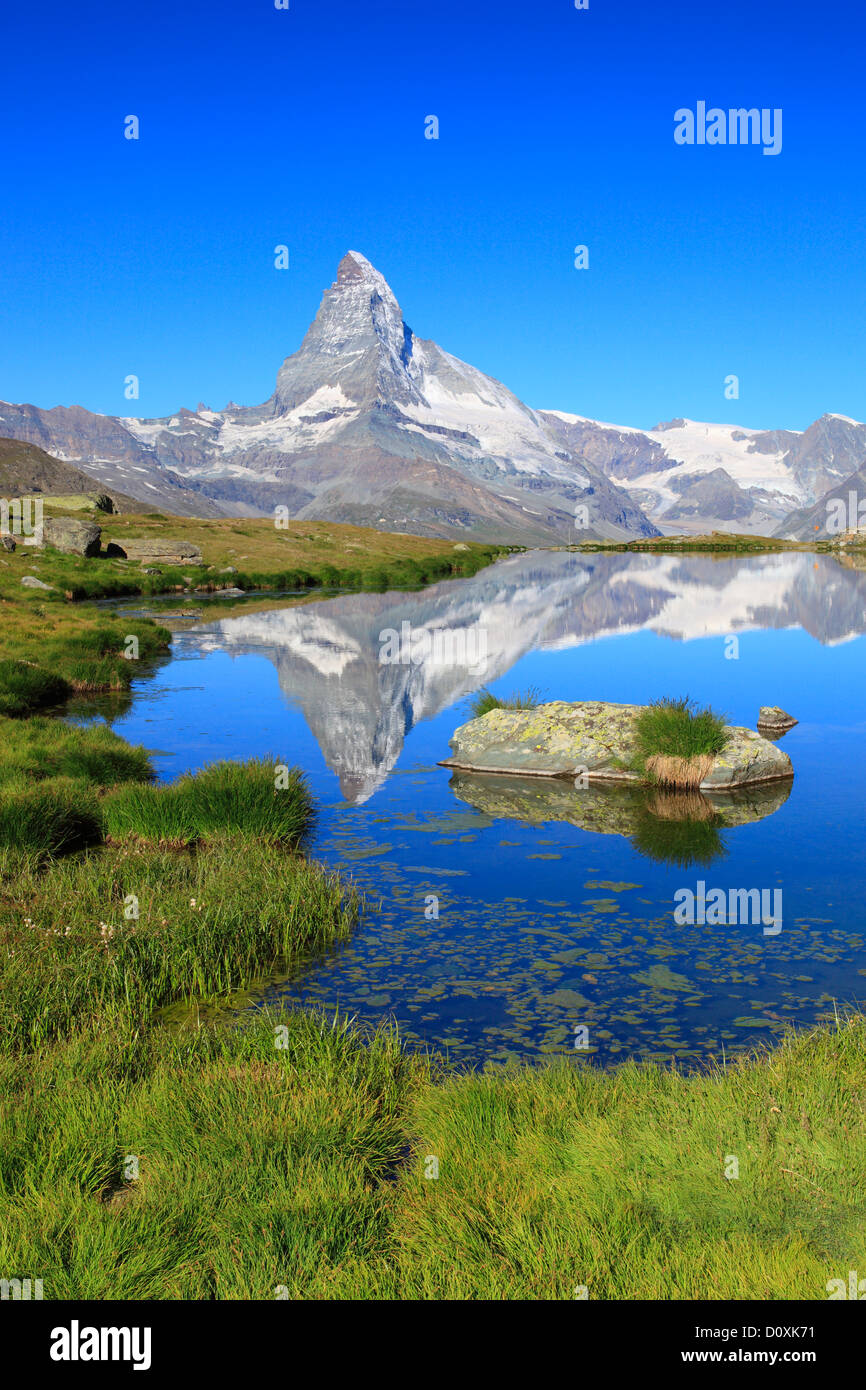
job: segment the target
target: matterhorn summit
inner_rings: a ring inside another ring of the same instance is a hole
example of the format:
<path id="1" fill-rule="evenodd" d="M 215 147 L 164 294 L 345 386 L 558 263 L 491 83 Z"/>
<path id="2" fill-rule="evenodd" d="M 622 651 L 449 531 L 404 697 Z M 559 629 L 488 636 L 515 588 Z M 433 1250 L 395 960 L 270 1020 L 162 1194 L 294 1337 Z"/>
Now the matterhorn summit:
<path id="1" fill-rule="evenodd" d="M 322 389 L 355 406 L 424 403 L 417 386 L 418 370 L 412 359 L 413 334 L 403 320 L 399 304 L 384 277 L 359 252 L 349 251 L 340 262 L 334 283 L 325 292 L 317 314 L 298 351 L 286 359 L 278 373 L 274 403 L 278 412 L 292 411 Z"/>

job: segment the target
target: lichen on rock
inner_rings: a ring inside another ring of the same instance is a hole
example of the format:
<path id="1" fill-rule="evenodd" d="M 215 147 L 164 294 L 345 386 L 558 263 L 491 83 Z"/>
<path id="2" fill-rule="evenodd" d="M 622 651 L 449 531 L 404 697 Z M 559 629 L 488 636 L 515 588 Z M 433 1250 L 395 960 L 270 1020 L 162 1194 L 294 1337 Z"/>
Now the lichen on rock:
<path id="1" fill-rule="evenodd" d="M 551 777 L 585 777 L 589 780 L 638 782 L 644 779 L 633 767 L 637 750 L 635 723 L 644 706 L 594 701 L 572 702 L 554 701 L 525 711 L 498 708 L 457 728 L 450 742 L 452 756 L 441 765 L 472 771 Z M 721 752 L 712 756 L 696 785 L 707 790 L 722 790 L 793 776 L 791 761 L 781 749 L 752 729 L 726 725 L 726 744 Z"/>

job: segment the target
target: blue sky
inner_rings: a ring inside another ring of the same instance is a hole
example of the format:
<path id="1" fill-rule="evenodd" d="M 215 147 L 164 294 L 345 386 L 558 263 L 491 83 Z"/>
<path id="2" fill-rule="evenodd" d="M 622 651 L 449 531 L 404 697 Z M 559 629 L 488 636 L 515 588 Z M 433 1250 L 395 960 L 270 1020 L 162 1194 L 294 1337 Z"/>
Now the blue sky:
<path id="1" fill-rule="evenodd" d="M 502 380 L 529 404 L 644 426 L 678 416 L 800 429 L 826 410 L 866 419 L 866 296 L 863 71 L 865 18 L 854 5 L 745 0 L 713 5 L 597 0 L 578 12 L 572 0 L 291 0 L 288 12 L 261 0 L 113 5 L 49 1 L 36 7 L 8 6 L 1 21 L 0 398 L 46 406 L 77 403 L 104 413 L 162 415 L 185 405 L 257 404 L 271 393 L 278 365 L 298 344 L 345 249 L 361 250 L 387 276 L 414 331 Z M 676 146 L 673 113 L 700 100 L 711 106 L 783 109 L 783 148 L 774 158 L 757 147 Z M 124 377 L 140 377 L 140 401 L 124 400 Z M 140 117 L 140 140 L 122 137 L 127 114 Z M 274 269 L 274 246 L 290 247 L 290 269 Z M 589 270 L 573 268 L 576 244 L 590 247 Z M 424 118 L 439 116 L 440 140 L 424 139 Z M 728 374 L 740 377 L 739 400 L 723 395 Z"/>

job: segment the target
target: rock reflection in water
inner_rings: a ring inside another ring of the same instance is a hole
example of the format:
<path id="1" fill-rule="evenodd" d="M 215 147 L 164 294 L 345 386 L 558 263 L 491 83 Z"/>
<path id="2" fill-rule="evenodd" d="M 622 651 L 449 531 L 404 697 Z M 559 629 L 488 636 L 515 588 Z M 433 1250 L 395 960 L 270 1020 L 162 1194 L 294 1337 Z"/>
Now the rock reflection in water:
<path id="1" fill-rule="evenodd" d="M 790 795 L 791 781 L 778 781 L 728 793 L 675 792 L 631 785 L 591 783 L 583 789 L 570 779 L 454 772 L 449 787 L 456 797 L 492 819 L 513 819 L 534 826 L 562 820 L 589 832 L 625 836 L 643 856 L 671 866 L 708 865 L 728 853 L 724 832 L 762 820 L 780 808 Z"/>

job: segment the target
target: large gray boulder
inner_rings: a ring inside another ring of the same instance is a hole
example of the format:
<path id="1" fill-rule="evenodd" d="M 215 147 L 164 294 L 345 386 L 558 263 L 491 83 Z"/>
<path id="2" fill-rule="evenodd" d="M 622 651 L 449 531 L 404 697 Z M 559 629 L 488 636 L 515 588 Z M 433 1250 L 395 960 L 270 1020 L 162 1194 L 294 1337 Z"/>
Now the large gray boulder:
<path id="1" fill-rule="evenodd" d="M 470 771 L 518 774 L 523 776 L 572 777 L 585 773 L 589 780 L 640 781 L 639 775 L 629 767 L 637 751 L 635 721 L 643 706 L 596 702 L 553 702 L 523 711 L 496 709 L 458 728 L 449 743 L 454 755 L 441 765 Z M 715 757 L 700 782 L 701 789 L 723 791 L 748 784 L 794 776 L 790 759 L 782 750 L 753 730 L 729 725 L 725 749 Z"/>
<path id="2" fill-rule="evenodd" d="M 53 517 L 45 521 L 43 527 L 43 538 L 47 544 L 64 553 L 92 557 L 99 554 L 101 541 L 101 529 L 98 525 L 85 520 L 67 517 Z"/>

